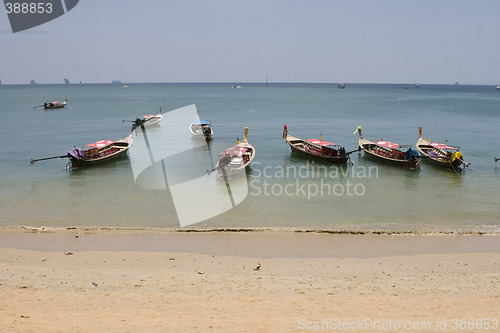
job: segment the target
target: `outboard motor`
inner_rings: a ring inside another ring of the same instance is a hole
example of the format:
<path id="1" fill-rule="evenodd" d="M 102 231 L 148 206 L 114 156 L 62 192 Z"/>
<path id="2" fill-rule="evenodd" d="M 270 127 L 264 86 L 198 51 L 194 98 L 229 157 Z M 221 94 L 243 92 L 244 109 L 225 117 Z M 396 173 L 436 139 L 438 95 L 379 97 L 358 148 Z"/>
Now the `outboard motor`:
<path id="1" fill-rule="evenodd" d="M 413 160 L 418 158 L 419 156 L 418 152 L 415 150 L 410 148 L 404 153 L 405 159 L 409 160 Z"/>

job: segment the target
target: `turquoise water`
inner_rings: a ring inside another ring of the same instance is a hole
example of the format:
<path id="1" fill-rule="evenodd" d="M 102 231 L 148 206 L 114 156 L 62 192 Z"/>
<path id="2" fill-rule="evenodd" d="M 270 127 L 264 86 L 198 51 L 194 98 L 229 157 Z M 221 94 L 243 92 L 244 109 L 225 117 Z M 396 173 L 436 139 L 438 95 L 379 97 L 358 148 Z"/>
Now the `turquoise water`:
<path id="1" fill-rule="evenodd" d="M 494 163 L 493 156 L 499 156 L 500 92 L 491 86 L 446 86 L 422 85 L 418 88 L 403 89 L 402 85 L 347 85 L 347 89 L 337 89 L 335 84 L 273 84 L 267 87 L 257 84 L 243 84 L 242 89 L 231 89 L 231 84 L 130 84 L 128 90 L 116 85 L 76 85 L 0 86 L 0 114 L 3 126 L 0 132 L 0 226 L 86 226 L 101 227 L 178 228 L 179 224 L 169 191 L 145 190 L 135 185 L 129 159 L 125 158 L 87 169 L 65 170 L 67 159 L 57 159 L 28 164 L 31 159 L 65 154 L 71 148 L 104 139 L 118 140 L 128 135 L 131 125 L 121 121 L 146 114 L 155 114 L 160 106 L 166 111 L 196 103 L 201 116 L 211 120 L 215 131 L 214 143 L 235 142 L 237 137 L 242 138 L 244 125 L 250 128 L 248 139 L 256 149 L 256 157 L 248 173 L 249 193 L 242 203 L 228 212 L 192 226 L 207 228 L 286 228 L 367 231 L 430 231 L 500 232 L 500 162 Z M 357 149 L 357 135 L 352 134 L 358 125 L 362 126 L 364 138 L 374 141 L 381 138 L 402 144 L 414 145 L 418 138 L 418 126 L 422 126 L 425 138 L 460 146 L 466 161 L 472 164 L 462 175 L 422 161 L 422 170 L 408 170 L 380 163 L 357 152 L 351 155 L 352 166 L 339 167 L 293 155 L 281 136 L 284 123 L 288 126 L 290 135 L 305 139 L 320 138 L 345 146 L 348 151 Z M 67 109 L 47 110 L 33 107 L 56 98 L 69 100 Z"/>

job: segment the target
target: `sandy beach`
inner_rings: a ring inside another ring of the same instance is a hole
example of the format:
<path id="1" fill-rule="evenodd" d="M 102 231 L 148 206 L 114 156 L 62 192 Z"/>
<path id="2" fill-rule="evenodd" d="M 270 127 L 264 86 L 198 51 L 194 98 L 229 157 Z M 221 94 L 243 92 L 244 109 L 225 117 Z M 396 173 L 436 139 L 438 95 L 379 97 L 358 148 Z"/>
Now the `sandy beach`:
<path id="1" fill-rule="evenodd" d="M 333 332 L 461 332 L 497 332 L 500 318 L 500 236 L 457 235 L 336 235 L 292 232 L 204 233 L 69 230 L 62 232 L 38 232 L 8 228 L 0 231 L 0 331 L 11 332 Z"/>

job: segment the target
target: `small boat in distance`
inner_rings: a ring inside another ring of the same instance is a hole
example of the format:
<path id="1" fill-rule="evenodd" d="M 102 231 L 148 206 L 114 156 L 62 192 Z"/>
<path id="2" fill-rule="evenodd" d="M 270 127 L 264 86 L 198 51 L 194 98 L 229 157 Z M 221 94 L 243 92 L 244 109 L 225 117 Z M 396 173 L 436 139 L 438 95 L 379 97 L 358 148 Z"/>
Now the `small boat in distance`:
<path id="1" fill-rule="evenodd" d="M 417 151 L 413 150 L 410 145 L 401 145 L 380 139 L 382 140 L 375 142 L 369 141 L 363 138 L 360 125 L 354 133 L 358 132 L 359 136 L 359 147 L 369 155 L 393 164 L 414 169 L 420 168 L 420 157 Z"/>
<path id="2" fill-rule="evenodd" d="M 236 173 L 243 170 L 251 163 L 255 156 L 255 149 L 247 140 L 248 131 L 248 127 L 244 127 L 244 139 L 240 142 L 239 137 L 236 145 L 227 148 L 219 154 L 220 158 L 216 165 L 214 169 L 207 172 L 209 173 L 214 170 L 218 170 L 217 179 L 226 179 L 230 178 L 232 174 Z"/>
<path id="3" fill-rule="evenodd" d="M 312 139 L 304 140 L 288 135 L 288 130 L 287 125 L 284 125 L 283 136 L 292 151 L 301 154 L 337 164 L 346 164 L 349 159 L 349 154 L 345 152 L 345 148 L 336 144 L 316 139 Z"/>
<path id="4" fill-rule="evenodd" d="M 339 83 L 337 87 L 337 88 L 341 89 L 345 89 L 345 83 Z"/>
<path id="5" fill-rule="evenodd" d="M 67 164 L 72 169 L 79 167 L 93 165 L 101 163 L 123 155 L 125 154 L 132 144 L 132 132 L 129 136 L 117 141 L 105 140 L 98 141 L 90 144 L 85 145 L 81 148 L 83 149 L 75 148 L 70 149 L 66 155 L 37 159 L 36 160 L 32 159 L 30 163 L 33 164 L 38 161 L 59 158 L 63 158 L 67 157 L 71 161 Z"/>
<path id="6" fill-rule="evenodd" d="M 208 120 L 199 120 L 199 119 L 194 121 L 194 122 L 190 124 L 189 129 L 192 134 L 196 136 L 203 135 L 207 140 L 212 138 L 212 137 L 214 133 L 211 124 L 212 123 Z"/>
<path id="7" fill-rule="evenodd" d="M 62 108 L 66 107 L 67 103 L 67 99 L 64 100 L 66 101 L 61 102 L 57 100 L 52 102 L 45 102 L 43 106 L 45 110 L 46 109 L 55 109 Z"/>
<path id="8" fill-rule="evenodd" d="M 500 85 L 497 85 L 496 88 L 496 90 L 500 90 Z"/>
<path id="9" fill-rule="evenodd" d="M 451 146 L 446 144 L 438 143 L 431 143 L 430 140 L 427 141 L 423 139 L 422 134 L 422 127 L 419 127 L 419 138 L 416 144 L 416 147 L 420 154 L 426 157 L 437 165 L 440 165 L 447 168 L 453 169 L 457 171 L 462 171 L 466 167 L 470 165 L 463 160 L 463 154 L 459 152 L 460 146 Z"/>
<path id="10" fill-rule="evenodd" d="M 242 88 L 242 86 L 240 85 L 233 85 L 232 88 Z"/>

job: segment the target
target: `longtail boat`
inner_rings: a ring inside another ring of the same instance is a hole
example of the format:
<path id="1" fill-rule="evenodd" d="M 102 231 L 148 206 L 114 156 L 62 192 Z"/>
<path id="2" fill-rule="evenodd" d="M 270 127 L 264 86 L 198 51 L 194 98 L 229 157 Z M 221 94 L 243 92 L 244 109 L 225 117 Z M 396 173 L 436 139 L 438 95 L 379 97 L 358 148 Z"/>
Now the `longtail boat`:
<path id="1" fill-rule="evenodd" d="M 287 125 L 284 125 L 283 136 L 292 151 L 301 154 L 318 159 L 319 159 L 337 164 L 346 164 L 349 159 L 349 154 L 346 152 L 344 147 L 334 143 L 324 141 L 320 139 L 311 139 L 305 140 L 297 138 L 288 134 L 288 130 Z"/>
<path id="2" fill-rule="evenodd" d="M 232 174 L 243 170 L 251 163 L 255 156 L 255 148 L 247 140 L 248 131 L 248 127 L 244 127 L 244 138 L 241 142 L 238 137 L 236 145 L 227 148 L 219 154 L 220 158 L 215 167 L 214 170 L 218 170 L 218 174 L 217 178 L 222 179 L 230 178 Z"/>
<path id="3" fill-rule="evenodd" d="M 413 149 L 410 145 L 401 145 L 380 139 L 380 141 L 374 142 L 364 139 L 361 132 L 361 127 L 359 126 L 356 131 L 359 133 L 359 147 L 366 153 L 381 160 L 397 165 L 414 169 L 420 168 L 420 157 L 417 151 Z"/>
<path id="4" fill-rule="evenodd" d="M 67 99 L 64 100 L 66 101 L 61 102 L 57 100 L 55 101 L 49 102 L 45 102 L 43 105 L 44 109 L 55 109 L 62 108 L 66 107 L 67 103 Z"/>
<path id="5" fill-rule="evenodd" d="M 117 141 L 105 140 L 98 141 L 90 144 L 85 145 L 81 148 L 73 148 L 68 151 L 66 155 L 57 156 L 33 160 L 29 163 L 33 164 L 38 161 L 59 158 L 69 158 L 70 162 L 68 164 L 71 168 L 75 168 L 84 166 L 88 166 L 101 163 L 123 155 L 125 154 L 132 144 L 132 133 L 129 136 Z"/>
<path id="6" fill-rule="evenodd" d="M 139 118 L 137 118 L 133 121 L 132 122 L 136 125 L 134 126 L 147 125 L 151 125 L 158 124 L 162 119 L 163 118 L 161 113 L 162 111 L 161 107 L 160 106 L 159 113 L 155 115 L 145 115 Z"/>
<path id="7" fill-rule="evenodd" d="M 438 165 L 458 171 L 465 170 L 463 169 L 471 164 L 465 162 L 463 159 L 463 154 L 459 151 L 460 147 L 458 146 L 451 146 L 447 144 L 437 143 L 433 143 L 428 140 L 424 140 L 422 136 L 422 127 L 419 127 L 419 138 L 416 144 L 416 147 L 420 154 L 426 157 L 436 165 Z"/>

